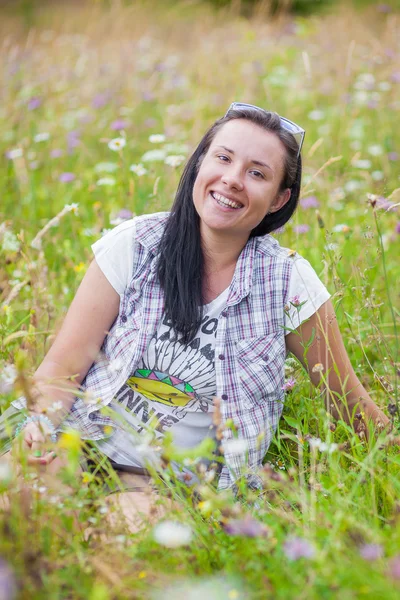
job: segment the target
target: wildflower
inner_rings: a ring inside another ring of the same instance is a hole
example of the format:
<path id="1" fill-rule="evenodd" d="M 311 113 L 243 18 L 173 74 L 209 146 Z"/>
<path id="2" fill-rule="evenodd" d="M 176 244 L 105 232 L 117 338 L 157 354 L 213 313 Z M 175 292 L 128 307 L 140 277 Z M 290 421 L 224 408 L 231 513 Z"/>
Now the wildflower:
<path id="1" fill-rule="evenodd" d="M 156 144 L 165 142 L 166 137 L 162 134 L 153 134 L 149 136 L 149 140 L 151 144 L 152 143 Z"/>
<path id="2" fill-rule="evenodd" d="M 345 192 L 350 193 L 356 191 L 364 186 L 364 182 L 357 180 L 349 180 L 344 186 L 344 188 Z"/>
<path id="3" fill-rule="evenodd" d="M 351 229 L 348 225 L 344 224 L 337 224 L 339 225 L 335 225 L 332 229 L 332 231 L 336 233 L 339 232 L 344 233 L 348 233 L 352 230 Z"/>
<path id="4" fill-rule="evenodd" d="M 400 234 L 400 221 L 398 222 L 397 223 L 395 229 L 396 233 L 399 234 Z"/>
<path id="5" fill-rule="evenodd" d="M 222 444 L 224 454 L 237 455 L 242 455 L 246 453 L 248 449 L 248 441 L 243 438 L 234 438 L 232 439 L 224 440 Z"/>
<path id="6" fill-rule="evenodd" d="M 270 532 L 268 527 L 259 521 L 255 519 L 248 514 L 245 518 L 241 519 L 237 519 L 231 520 L 224 525 L 224 530 L 228 535 L 237 536 L 241 536 L 250 538 L 254 538 L 269 535 Z"/>
<path id="7" fill-rule="evenodd" d="M 387 156 L 390 161 L 397 161 L 399 159 L 399 155 L 398 153 L 393 151 L 388 153 Z"/>
<path id="8" fill-rule="evenodd" d="M 23 152 L 22 148 L 17 148 L 6 152 L 6 157 L 11 160 L 14 160 L 23 156 Z"/>
<path id="9" fill-rule="evenodd" d="M 116 182 L 115 178 L 111 177 L 103 177 L 98 180 L 97 180 L 96 184 L 99 186 L 113 186 L 117 183 Z"/>
<path id="10" fill-rule="evenodd" d="M 308 197 L 302 198 L 300 201 L 300 206 L 305 209 L 313 208 L 317 208 L 319 207 L 319 203 L 316 197 L 317 196 L 310 196 Z"/>
<path id="11" fill-rule="evenodd" d="M 285 382 L 283 386 L 282 385 L 282 389 L 285 393 L 290 392 L 293 390 L 296 384 L 296 380 L 292 377 L 285 381 Z"/>
<path id="12" fill-rule="evenodd" d="M 130 171 L 134 173 L 139 177 L 144 175 L 148 172 L 147 171 L 140 162 L 139 164 L 132 164 L 130 167 Z"/>
<path id="13" fill-rule="evenodd" d="M 297 537 L 289 537 L 285 542 L 283 548 L 285 554 L 288 559 L 292 561 L 295 561 L 301 558 L 311 558 L 315 555 L 315 550 L 312 544 L 303 538 Z"/>
<path id="14" fill-rule="evenodd" d="M 181 155 L 170 155 L 165 158 L 165 164 L 174 168 L 178 167 L 179 166 L 184 162 L 185 158 L 185 156 Z"/>
<path id="15" fill-rule="evenodd" d="M 7 562 L 0 558 L 0 580 L 1 600 L 15 600 L 17 592 L 17 587 L 15 577 L 13 572 L 11 568 Z"/>
<path id="16" fill-rule="evenodd" d="M 5 460 L 1 460 L 3 461 L 0 461 L 0 483 L 7 483 L 11 480 L 12 476 L 12 470 L 9 461 Z"/>
<path id="17" fill-rule="evenodd" d="M 8 252 L 18 252 L 20 248 L 20 243 L 16 235 L 9 231 L 7 230 L 3 233 L 2 246 L 3 251 Z"/>
<path id="18" fill-rule="evenodd" d="M 312 438 L 312 437 L 308 439 L 308 442 L 311 448 L 315 448 L 319 450 L 322 454 L 322 452 L 327 452 L 330 454 L 337 450 L 338 448 L 338 444 L 334 443 L 330 444 L 326 442 L 322 442 L 320 438 Z"/>
<path id="19" fill-rule="evenodd" d="M 293 227 L 293 229 L 294 233 L 301 234 L 307 233 L 310 229 L 310 226 L 307 224 L 300 224 Z"/>
<path id="20" fill-rule="evenodd" d="M 320 110 L 314 110 L 309 113 L 308 114 L 308 118 L 311 120 L 316 120 L 314 121 L 322 120 L 325 116 L 325 115 L 324 111 Z"/>
<path id="21" fill-rule="evenodd" d="M 288 257 L 292 257 L 296 256 L 296 251 L 292 249 L 288 249 Z"/>
<path id="22" fill-rule="evenodd" d="M 41 99 L 38 97 L 32 97 L 28 102 L 28 110 L 34 110 L 39 107 L 42 103 Z"/>
<path id="23" fill-rule="evenodd" d="M 376 170 L 371 173 L 371 176 L 374 181 L 380 181 L 384 178 L 384 174 L 383 172 L 379 170 Z"/>
<path id="24" fill-rule="evenodd" d="M 111 140 L 108 144 L 108 147 L 113 151 L 119 151 L 123 149 L 126 145 L 126 141 L 125 138 L 119 137 L 120 138 L 115 138 Z"/>
<path id="25" fill-rule="evenodd" d="M 60 149 L 53 149 L 52 151 L 51 149 L 50 156 L 52 158 L 58 158 L 62 156 L 63 155 L 63 151 Z"/>
<path id="26" fill-rule="evenodd" d="M 157 524 L 153 531 L 154 540 L 159 544 L 168 548 L 176 548 L 182 546 L 188 545 L 192 539 L 192 529 L 187 525 L 169 520 Z"/>
<path id="27" fill-rule="evenodd" d="M 129 126 L 129 122 L 127 120 L 121 119 L 117 119 L 111 123 L 110 128 L 113 130 L 122 130 Z"/>
<path id="28" fill-rule="evenodd" d="M 166 157 L 166 151 L 163 149 L 154 149 L 156 150 L 151 150 L 147 152 L 142 156 L 141 160 L 144 162 L 149 162 L 164 161 Z"/>
<path id="29" fill-rule="evenodd" d="M 38 143 L 42 142 L 47 141 L 50 139 L 50 134 L 47 132 L 43 132 L 35 135 L 33 139 L 34 141 L 34 142 Z"/>
<path id="30" fill-rule="evenodd" d="M 313 373 L 318 372 L 322 372 L 324 369 L 324 365 L 321 363 L 317 363 L 313 366 L 312 371 Z"/>
<path id="31" fill-rule="evenodd" d="M 64 207 L 64 211 L 68 212 L 72 212 L 76 215 L 78 215 L 79 205 L 78 203 L 73 203 L 69 204 L 66 204 Z"/>
<path id="32" fill-rule="evenodd" d="M 60 401 L 56 401 L 52 403 L 52 405 L 47 408 L 47 412 L 52 413 L 54 413 L 58 411 L 63 409 L 63 403 Z"/>
<path id="33" fill-rule="evenodd" d="M 396 71 L 391 74 L 391 78 L 392 82 L 396 83 L 400 83 L 400 71 Z"/>
<path id="34" fill-rule="evenodd" d="M 290 304 L 291 304 L 295 307 L 299 307 L 301 303 L 300 299 L 298 295 L 295 295 L 295 296 L 289 299 Z"/>
<path id="35" fill-rule="evenodd" d="M 67 141 L 68 149 L 71 150 L 76 147 L 80 144 L 79 133 L 78 131 L 74 130 L 67 132 Z"/>
<path id="36" fill-rule="evenodd" d="M 111 162 L 101 162 L 97 164 L 96 164 L 94 168 L 95 173 L 103 173 L 103 172 L 107 173 L 111 173 L 117 170 L 119 166 L 115 163 Z"/>
<path id="37" fill-rule="evenodd" d="M 378 156 L 383 154 L 384 150 L 382 146 L 378 144 L 372 144 L 367 147 L 367 152 L 373 156 Z"/>
<path id="38" fill-rule="evenodd" d="M 400 580 L 400 554 L 392 558 L 389 564 L 390 574 L 393 579 Z"/>
<path id="39" fill-rule="evenodd" d="M 371 162 L 369 159 L 365 159 L 363 160 L 359 159 L 359 160 L 352 161 L 352 165 L 357 168 L 365 170 L 367 170 L 370 168 L 371 168 L 372 163 Z"/>
<path id="40" fill-rule="evenodd" d="M 73 267 L 75 272 L 79 273 L 85 270 L 86 266 L 84 262 L 81 262 L 79 263 Z"/>
<path id="41" fill-rule="evenodd" d="M 76 177 L 75 174 L 74 174 L 70 172 L 63 172 L 59 177 L 59 181 L 63 183 L 69 183 L 75 180 Z"/>
<path id="42" fill-rule="evenodd" d="M 364 544 L 359 548 L 360 556 L 366 560 L 371 561 L 375 561 L 383 556 L 383 547 L 378 544 Z"/>
<path id="43" fill-rule="evenodd" d="M 58 443 L 59 447 L 68 450 L 75 451 L 79 451 L 81 446 L 81 440 L 79 432 L 76 430 L 70 429 L 70 430 L 62 433 Z"/>

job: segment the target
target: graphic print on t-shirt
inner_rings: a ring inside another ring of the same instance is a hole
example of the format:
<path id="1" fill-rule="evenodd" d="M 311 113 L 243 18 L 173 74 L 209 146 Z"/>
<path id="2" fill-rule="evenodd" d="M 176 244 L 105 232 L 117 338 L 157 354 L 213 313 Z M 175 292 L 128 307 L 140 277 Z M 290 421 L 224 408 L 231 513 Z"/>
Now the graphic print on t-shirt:
<path id="1" fill-rule="evenodd" d="M 165 318 L 150 343 L 138 367 L 116 395 L 116 401 L 140 424 L 139 433 L 155 420 L 158 422 L 155 428 L 160 434 L 183 419 L 191 422 L 190 415 L 195 413 L 199 415 L 197 422 L 204 426 L 204 419 L 200 419 L 200 414 L 207 415 L 213 409 L 213 397 L 216 393 L 214 358 L 215 339 L 218 321 L 214 314 L 219 315 L 219 310 L 212 310 L 203 319 L 197 336 L 186 346 L 177 341 L 169 320 Z M 211 420 L 211 413 L 207 419 L 207 426 Z"/>

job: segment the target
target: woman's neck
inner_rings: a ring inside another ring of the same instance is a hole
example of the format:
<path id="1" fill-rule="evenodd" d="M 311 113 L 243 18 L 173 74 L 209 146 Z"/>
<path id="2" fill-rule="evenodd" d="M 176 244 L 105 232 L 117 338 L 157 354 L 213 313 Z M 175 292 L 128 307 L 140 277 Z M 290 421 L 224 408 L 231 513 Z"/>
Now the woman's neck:
<path id="1" fill-rule="evenodd" d="M 230 270 L 235 267 L 240 254 L 247 242 L 247 238 L 242 238 L 237 235 L 233 236 L 225 235 L 208 230 L 201 232 L 201 238 L 204 260 L 205 274 L 222 272 L 226 270 Z"/>

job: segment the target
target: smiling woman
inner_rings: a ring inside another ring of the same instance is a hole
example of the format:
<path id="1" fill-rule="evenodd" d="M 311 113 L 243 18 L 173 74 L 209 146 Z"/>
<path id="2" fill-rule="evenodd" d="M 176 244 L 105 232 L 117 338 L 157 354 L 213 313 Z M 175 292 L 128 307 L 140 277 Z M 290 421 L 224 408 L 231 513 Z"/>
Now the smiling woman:
<path id="1" fill-rule="evenodd" d="M 46 438 L 70 427 L 78 430 L 84 438 L 94 440 L 100 452 L 112 459 L 115 467 L 145 474 L 149 463 L 161 471 L 160 458 L 148 442 L 148 433 L 160 440 L 168 430 L 178 448 L 190 448 L 215 435 L 213 397 L 219 397 L 223 423 L 222 444 L 225 459 L 219 473 L 219 488 L 231 487 L 244 473 L 252 487 L 261 484 L 255 476 L 276 430 L 284 402 L 284 360 L 289 350 L 305 365 L 314 384 L 318 385 L 323 371 L 329 410 L 350 422 L 356 409 L 365 417 L 357 420 L 358 428 L 365 431 L 369 417 L 382 429 L 390 422 L 369 397 L 353 372 L 340 335 L 328 293 L 309 263 L 290 250 L 281 247 L 269 233 L 284 224 L 292 216 L 299 199 L 302 165 L 300 153 L 304 130 L 272 112 L 254 106 L 235 104 L 208 130 L 185 167 L 171 212 L 142 216 L 123 223 L 93 245 L 95 258 L 82 282 L 54 344 L 35 375 L 36 389 L 35 420 L 29 417 L 18 426 L 32 462 L 51 463 L 54 453 L 35 454 L 46 442 Z M 196 475 L 177 462 L 173 468 L 187 482 L 196 479 Z M 42 414 L 61 399 L 63 410 L 51 412 L 51 420 Z M 23 397 L 10 409 L 13 414 L 26 408 Z M 113 410 L 113 418 L 104 415 L 100 409 L 106 406 Z M 78 373 L 69 391 L 64 382 Z M 231 443 L 235 430 L 241 439 L 240 444 Z"/>

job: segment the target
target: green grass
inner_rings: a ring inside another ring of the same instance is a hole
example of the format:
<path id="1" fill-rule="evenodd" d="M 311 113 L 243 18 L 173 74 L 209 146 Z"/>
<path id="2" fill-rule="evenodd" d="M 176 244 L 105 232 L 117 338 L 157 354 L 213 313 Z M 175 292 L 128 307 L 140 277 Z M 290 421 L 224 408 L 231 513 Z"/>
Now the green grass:
<path id="1" fill-rule="evenodd" d="M 305 127 L 303 200 L 315 195 L 319 207 L 300 208 L 278 239 L 283 246 L 292 247 L 310 261 L 331 292 L 346 346 L 356 371 L 375 402 L 384 409 L 398 401 L 399 345 L 399 207 L 372 203 L 369 193 L 399 204 L 400 133 L 397 126 L 399 111 L 400 48 L 396 16 L 371 7 L 360 14 L 344 9 L 333 15 L 268 23 L 259 17 L 249 21 L 191 2 L 157 9 L 140 2 L 134 6 L 106 8 L 95 4 L 35 12 L 35 29 L 26 30 L 21 19 L 9 15 L 0 26 L 2 44 L 1 63 L 0 154 L 5 158 L 0 165 L 0 376 L 4 383 L 5 366 L 16 364 L 21 378 L 33 372 L 49 347 L 91 257 L 90 246 L 124 208 L 136 214 L 169 209 L 182 169 L 160 161 L 141 162 L 144 153 L 155 149 L 187 157 L 206 128 L 235 100 L 250 101 L 278 112 Z M 95 474 L 77 479 L 65 474 L 74 491 L 63 500 L 37 489 L 32 500 L 4 475 L 0 487 L 11 495 L 11 508 L 0 516 L 0 555 L 14 570 L 21 598 L 108 600 L 118 598 L 286 598 L 399 598 L 399 572 L 393 562 L 400 549 L 400 457 L 396 446 L 382 450 L 373 438 L 368 442 L 358 439 L 344 422 L 332 427 L 324 409 L 324 394 L 313 388 L 298 365 L 291 363 L 287 371 L 297 382 L 286 403 L 280 429 L 266 459 L 265 489 L 261 495 L 243 489 L 238 503 L 230 493 L 218 494 L 204 481 L 199 488 L 203 503 L 195 507 L 180 488 L 170 488 L 180 498 L 181 508 L 173 517 L 191 526 L 193 537 L 190 545 L 168 550 L 154 541 L 150 527 L 135 537 L 104 527 L 104 496 Z M 227 534 L 230 523 L 250 516 L 265 524 L 268 534 L 252 538 Z M 306 539 L 315 549 L 312 557 L 289 561 L 285 542 L 292 536 Z M 332 454 L 311 449 L 307 435 L 340 445 Z M 41 235 L 41 247 L 30 243 L 64 207 L 77 202 L 79 211 L 68 211 Z M 383 556 L 372 561 L 360 556 L 363 546 L 379 543 Z M 118 153 L 109 149 L 108 141 L 122 135 L 127 145 Z M 16 396 L 18 388 L 0 396 L 3 408 Z M 128 167 L 142 163 L 148 172 L 140 177 Z M 151 134 L 165 134 L 165 142 L 150 143 Z M 117 118 L 126 121 L 121 132 L 111 129 Z M 62 173 L 74 173 L 74 181 L 60 182 Z M 91 525 L 95 533 L 86 541 L 82 531 Z M 115 185 L 98 185 L 103 177 L 112 177 Z M 74 448 L 69 448 L 72 470 L 75 462 Z M 108 530 L 106 541 L 94 534 Z M 5 153 L 21 149 L 12 160 Z"/>

